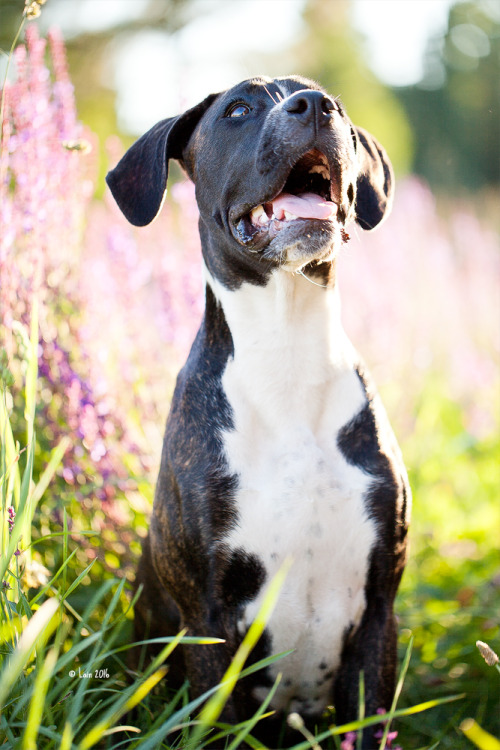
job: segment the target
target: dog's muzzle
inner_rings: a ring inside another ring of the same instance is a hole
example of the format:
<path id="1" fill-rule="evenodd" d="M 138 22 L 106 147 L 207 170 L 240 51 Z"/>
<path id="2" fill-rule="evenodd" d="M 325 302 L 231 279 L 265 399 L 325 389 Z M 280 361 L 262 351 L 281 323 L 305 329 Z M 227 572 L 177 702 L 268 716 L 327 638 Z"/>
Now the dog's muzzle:
<path id="1" fill-rule="evenodd" d="M 333 221 L 337 216 L 336 188 L 331 176 L 332 171 L 326 156 L 317 149 L 312 149 L 299 158 L 290 171 L 284 183 L 269 196 L 265 196 L 259 204 L 250 206 L 246 205 L 234 206 L 229 213 L 231 230 L 238 243 L 256 250 L 263 250 L 282 230 L 291 229 L 301 232 L 306 230 L 310 222 L 328 223 Z"/>

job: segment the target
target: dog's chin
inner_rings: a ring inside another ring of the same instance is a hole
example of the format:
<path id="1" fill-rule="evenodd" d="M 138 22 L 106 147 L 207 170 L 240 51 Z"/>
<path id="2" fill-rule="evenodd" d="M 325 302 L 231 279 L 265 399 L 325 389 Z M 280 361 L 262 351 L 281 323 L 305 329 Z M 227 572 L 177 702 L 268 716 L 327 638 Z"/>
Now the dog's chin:
<path id="1" fill-rule="evenodd" d="M 267 226 L 260 228 L 252 226 L 244 219 L 232 226 L 232 232 L 235 239 L 248 252 L 254 254 L 267 263 L 274 263 L 288 270 L 294 271 L 314 261 L 319 262 L 328 262 L 332 260 L 341 241 L 341 228 L 337 221 L 330 220 L 308 219 L 297 218 L 292 221 L 283 221 L 273 220 Z"/>

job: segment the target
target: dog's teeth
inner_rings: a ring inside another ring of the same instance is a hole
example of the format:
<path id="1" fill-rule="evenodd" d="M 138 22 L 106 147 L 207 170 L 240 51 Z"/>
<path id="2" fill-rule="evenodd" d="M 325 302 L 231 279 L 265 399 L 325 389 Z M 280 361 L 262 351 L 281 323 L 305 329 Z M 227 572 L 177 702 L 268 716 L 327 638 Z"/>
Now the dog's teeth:
<path id="1" fill-rule="evenodd" d="M 313 174 L 317 173 L 319 174 L 326 179 L 330 179 L 330 174 L 329 170 L 327 166 L 322 164 L 317 164 L 319 165 L 315 165 L 309 170 L 309 174 Z"/>
<path id="2" fill-rule="evenodd" d="M 298 217 L 294 214 L 286 210 L 284 210 L 284 217 L 285 221 L 291 221 L 297 219 Z"/>
<path id="3" fill-rule="evenodd" d="M 252 224 L 261 225 L 266 224 L 269 220 L 267 215 L 262 204 L 257 205 L 251 212 L 250 216 Z"/>

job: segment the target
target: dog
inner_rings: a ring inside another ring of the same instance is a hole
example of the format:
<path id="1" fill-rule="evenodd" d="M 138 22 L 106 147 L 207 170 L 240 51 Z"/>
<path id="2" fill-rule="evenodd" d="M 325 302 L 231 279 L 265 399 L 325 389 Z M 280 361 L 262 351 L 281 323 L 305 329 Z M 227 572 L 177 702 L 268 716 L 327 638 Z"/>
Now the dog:
<path id="1" fill-rule="evenodd" d="M 193 695 L 200 695 L 220 680 L 261 605 L 266 587 L 287 558 L 293 561 L 274 610 L 252 656 L 253 661 L 292 649 L 289 655 L 237 683 L 223 717 L 238 722 L 252 715 L 282 672 L 271 705 L 277 718 L 260 721 L 255 730 L 267 742 L 277 742 L 277 721 L 290 712 L 299 712 L 308 726 L 316 727 L 326 707 L 334 703 L 337 725 L 358 718 L 360 676 L 363 672 L 366 716 L 390 707 L 395 689 L 396 632 L 393 603 L 405 563 L 411 496 L 400 451 L 366 368 L 341 327 L 335 263 L 352 221 L 367 231 L 379 225 L 390 211 L 394 181 L 390 160 L 373 136 L 351 123 L 341 103 L 312 81 L 295 76 L 278 78 L 255 77 L 207 98 L 181 115 L 161 121 L 134 143 L 106 179 L 123 215 L 137 227 L 150 223 L 159 213 L 165 196 L 169 159 L 177 160 L 195 185 L 206 287 L 206 311 L 184 368 L 179 373 L 167 424 L 150 528 L 136 576 L 143 589 L 135 614 L 136 637 L 171 635 L 186 627 L 189 634 L 222 637 L 224 644 L 185 647 L 174 666 L 190 683 Z M 372 727 L 363 732 L 362 748 L 379 747 Z"/>

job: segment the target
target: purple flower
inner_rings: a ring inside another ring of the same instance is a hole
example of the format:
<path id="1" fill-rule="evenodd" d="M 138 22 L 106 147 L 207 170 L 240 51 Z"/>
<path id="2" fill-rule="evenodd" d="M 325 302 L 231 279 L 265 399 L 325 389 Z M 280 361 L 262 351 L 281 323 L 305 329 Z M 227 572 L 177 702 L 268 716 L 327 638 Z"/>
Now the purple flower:
<path id="1" fill-rule="evenodd" d="M 14 527 L 16 515 L 16 513 L 13 507 L 9 506 L 7 509 L 8 519 L 9 533 L 11 533 Z"/>

